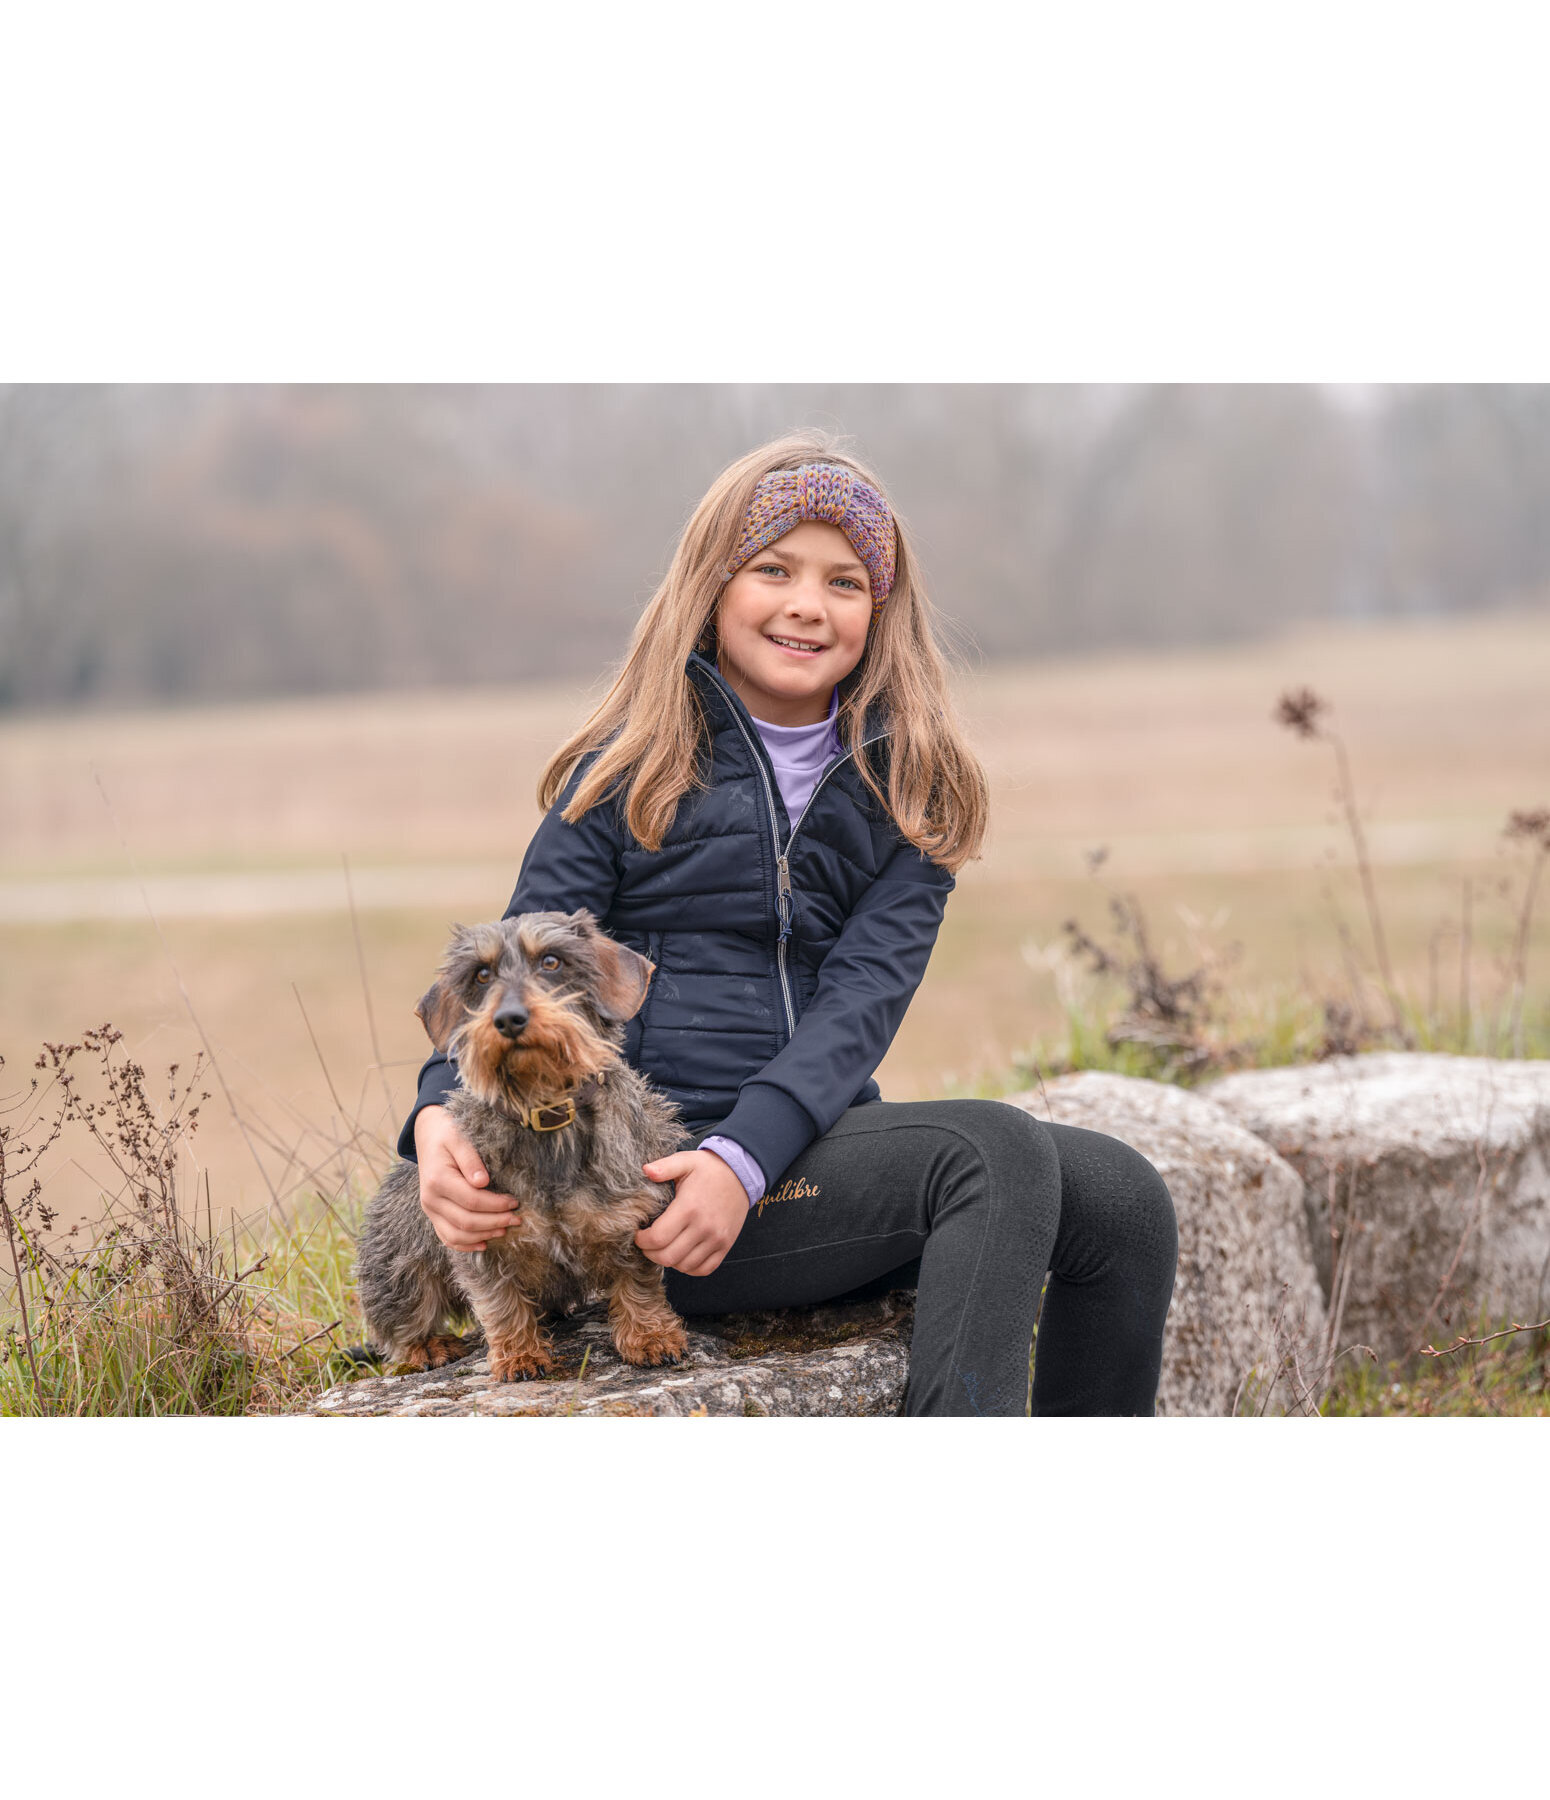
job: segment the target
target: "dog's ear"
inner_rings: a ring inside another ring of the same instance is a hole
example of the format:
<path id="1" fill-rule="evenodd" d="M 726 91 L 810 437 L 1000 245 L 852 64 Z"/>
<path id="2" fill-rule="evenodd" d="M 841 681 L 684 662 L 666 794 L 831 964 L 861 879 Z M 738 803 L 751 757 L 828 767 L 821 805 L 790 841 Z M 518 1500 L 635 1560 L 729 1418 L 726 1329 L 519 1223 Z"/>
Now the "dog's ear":
<path id="1" fill-rule="evenodd" d="M 649 959 L 599 932 L 593 946 L 599 969 L 599 978 L 594 997 L 598 1011 L 607 1019 L 618 1022 L 634 1017 L 643 1003 L 656 967 Z"/>
<path id="2" fill-rule="evenodd" d="M 445 1054 L 452 1033 L 462 1021 L 465 1010 L 453 990 L 447 975 L 443 974 L 421 998 L 414 1009 L 436 1049 Z"/>

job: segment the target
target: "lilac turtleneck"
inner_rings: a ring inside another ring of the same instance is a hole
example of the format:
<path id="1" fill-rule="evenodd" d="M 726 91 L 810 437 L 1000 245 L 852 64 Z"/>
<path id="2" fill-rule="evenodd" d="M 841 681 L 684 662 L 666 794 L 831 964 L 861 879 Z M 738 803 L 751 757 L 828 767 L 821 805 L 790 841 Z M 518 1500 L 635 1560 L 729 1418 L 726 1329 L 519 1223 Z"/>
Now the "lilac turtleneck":
<path id="1" fill-rule="evenodd" d="M 825 767 L 842 752 L 837 727 L 838 691 L 834 689 L 826 719 L 806 726 L 778 726 L 754 717 L 753 722 L 767 750 L 786 811 L 790 828 L 794 828 L 813 792 Z M 737 1175 L 747 1193 L 750 1207 L 764 1195 L 766 1175 L 752 1156 L 733 1140 L 712 1134 L 698 1146 L 720 1156 Z"/>

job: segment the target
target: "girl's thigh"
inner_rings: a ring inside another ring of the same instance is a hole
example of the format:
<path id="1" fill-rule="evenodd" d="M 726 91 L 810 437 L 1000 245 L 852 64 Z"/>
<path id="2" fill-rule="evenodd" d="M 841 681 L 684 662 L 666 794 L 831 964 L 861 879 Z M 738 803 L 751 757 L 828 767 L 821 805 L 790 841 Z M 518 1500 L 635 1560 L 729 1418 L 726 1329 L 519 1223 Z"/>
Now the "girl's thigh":
<path id="1" fill-rule="evenodd" d="M 987 1165 L 1024 1167 L 1058 1198 L 1058 1163 L 1043 1124 L 1017 1109 L 995 1101 L 966 1100 L 901 1103 L 875 1102 L 852 1108 L 795 1160 L 769 1194 L 753 1207 L 734 1247 L 712 1275 L 697 1278 L 667 1271 L 666 1292 L 673 1306 L 684 1316 L 816 1304 L 876 1284 L 918 1262 L 933 1231 L 987 1202 Z"/>

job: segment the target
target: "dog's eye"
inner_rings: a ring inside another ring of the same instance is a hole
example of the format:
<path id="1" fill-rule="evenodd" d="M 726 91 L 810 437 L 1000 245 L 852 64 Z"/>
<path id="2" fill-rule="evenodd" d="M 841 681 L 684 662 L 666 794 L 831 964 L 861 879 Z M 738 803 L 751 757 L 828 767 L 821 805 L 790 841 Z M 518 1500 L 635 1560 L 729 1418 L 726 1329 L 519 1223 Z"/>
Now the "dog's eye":
<path id="1" fill-rule="evenodd" d="M 548 953 L 541 957 L 539 964 L 540 971 L 553 972 L 561 966 L 561 959 L 553 953 Z"/>
<path id="2" fill-rule="evenodd" d="M 476 980 L 480 985 L 487 984 L 492 978 L 492 971 L 487 967 L 480 967 L 476 973 Z"/>

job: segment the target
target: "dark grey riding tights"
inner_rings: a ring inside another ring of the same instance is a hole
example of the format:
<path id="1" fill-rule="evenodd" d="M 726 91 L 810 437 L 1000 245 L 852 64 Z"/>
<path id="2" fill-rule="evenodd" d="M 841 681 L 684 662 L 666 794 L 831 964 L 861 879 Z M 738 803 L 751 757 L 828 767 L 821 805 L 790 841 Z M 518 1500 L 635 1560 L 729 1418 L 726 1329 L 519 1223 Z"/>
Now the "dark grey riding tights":
<path id="1" fill-rule="evenodd" d="M 854 1106 L 799 1157 L 749 1218 L 727 1258 L 709 1277 L 667 1273 L 667 1296 L 684 1317 L 805 1305 L 899 1285 L 918 1287 L 905 1413 L 915 1415 L 1022 1415 L 1029 1410 L 1028 1353 L 1039 1321 L 1030 1411 L 1036 1415 L 1152 1415 L 1177 1257 L 1176 1213 L 1163 1178 L 1137 1150 L 1104 1133 L 1044 1122 L 1003 1101 L 951 1100 Z"/>

